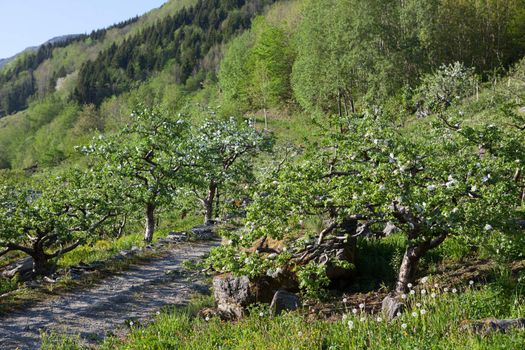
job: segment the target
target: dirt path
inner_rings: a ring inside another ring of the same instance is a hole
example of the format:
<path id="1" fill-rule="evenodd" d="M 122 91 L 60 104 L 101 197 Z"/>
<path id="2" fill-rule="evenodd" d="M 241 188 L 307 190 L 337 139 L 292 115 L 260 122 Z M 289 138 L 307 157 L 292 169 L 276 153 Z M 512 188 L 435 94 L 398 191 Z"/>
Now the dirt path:
<path id="1" fill-rule="evenodd" d="M 127 330 L 126 322 L 130 320 L 144 321 L 153 315 L 161 307 L 168 304 L 181 305 L 187 303 L 194 293 L 205 290 L 206 286 L 198 275 L 181 271 L 181 262 L 190 259 L 197 259 L 209 252 L 210 248 L 219 244 L 216 240 L 185 243 L 175 246 L 161 257 L 153 259 L 144 264 L 134 265 L 121 273 L 108 278 L 92 288 L 62 296 L 54 300 L 39 303 L 27 309 L 14 312 L 7 316 L 0 318 L 0 349 L 39 349 L 40 331 L 56 331 L 62 334 L 79 334 L 84 341 L 91 343 L 101 340 L 108 334 L 121 334 Z"/>

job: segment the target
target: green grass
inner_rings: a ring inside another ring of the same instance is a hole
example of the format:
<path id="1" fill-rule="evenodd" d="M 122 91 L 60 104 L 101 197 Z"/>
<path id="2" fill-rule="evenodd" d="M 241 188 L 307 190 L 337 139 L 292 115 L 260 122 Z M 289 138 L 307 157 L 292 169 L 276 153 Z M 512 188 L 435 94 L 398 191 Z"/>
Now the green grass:
<path id="1" fill-rule="evenodd" d="M 130 249 L 135 246 L 140 247 L 147 245 L 144 241 L 142 233 L 135 233 L 126 235 L 114 240 L 99 240 L 92 244 L 83 245 L 72 251 L 62 256 L 58 261 L 58 266 L 63 267 L 70 267 L 75 266 L 81 263 L 90 263 L 96 261 L 101 261 L 106 260 L 120 251 Z M 154 244 L 158 239 L 166 237 L 171 232 L 183 231 L 188 230 L 201 223 L 202 218 L 195 216 L 189 216 L 184 219 L 180 219 L 177 221 L 170 222 L 169 226 L 165 225 L 155 232 L 153 239 Z"/>
<path id="2" fill-rule="evenodd" d="M 125 340 L 107 339 L 99 349 L 189 349 L 193 350 L 206 349 L 265 349 L 426 349 L 522 349 L 525 344 L 525 331 L 514 330 L 505 334 L 478 335 L 461 328 L 462 321 L 492 317 L 501 318 L 523 317 L 525 310 L 523 289 L 515 286 L 513 293 L 504 292 L 498 285 L 464 287 L 456 293 L 444 292 L 443 288 L 433 288 L 433 281 L 426 289 L 427 293 L 423 296 L 420 290 L 408 298 L 408 310 L 389 324 L 380 313 L 373 315 L 358 311 L 355 315 L 351 310 L 359 306 L 347 305 L 347 314 L 329 321 L 321 320 L 308 321 L 300 311 L 277 317 L 270 316 L 267 308 L 259 307 L 253 309 L 249 316 L 238 322 L 224 322 L 214 318 L 207 320 L 197 316 L 197 311 L 204 306 L 211 306 L 211 299 L 200 300 L 184 308 L 168 310 L 162 313 L 148 326 L 134 328 Z M 82 349 L 78 344 L 60 337 L 46 337 L 43 349 Z M 436 293 L 435 299 L 431 293 Z"/>

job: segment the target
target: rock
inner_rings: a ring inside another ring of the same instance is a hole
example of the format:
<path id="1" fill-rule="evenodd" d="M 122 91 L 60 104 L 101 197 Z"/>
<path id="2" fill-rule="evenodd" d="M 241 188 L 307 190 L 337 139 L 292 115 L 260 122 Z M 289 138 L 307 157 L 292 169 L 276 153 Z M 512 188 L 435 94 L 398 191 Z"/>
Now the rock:
<path id="1" fill-rule="evenodd" d="M 462 330 L 471 330 L 477 333 L 488 334 L 495 332 L 501 332 L 505 333 L 510 330 L 517 329 L 521 330 L 525 329 L 525 318 L 519 318 L 515 319 L 506 319 L 500 320 L 494 319 L 490 319 L 475 321 L 463 321 L 461 327 Z"/>
<path id="2" fill-rule="evenodd" d="M 44 282 L 52 284 L 57 283 L 57 280 L 55 279 L 49 278 L 51 277 L 44 276 L 43 279 Z"/>
<path id="3" fill-rule="evenodd" d="M 382 311 L 388 321 L 392 320 L 396 317 L 398 313 L 400 313 L 404 311 L 406 307 L 405 304 L 400 301 L 396 298 L 390 295 L 388 295 L 383 299 L 382 304 Z"/>
<path id="4" fill-rule="evenodd" d="M 397 232 L 398 232 L 398 228 L 391 222 L 389 220 L 386 225 L 382 232 L 384 236 L 389 236 Z"/>
<path id="5" fill-rule="evenodd" d="M 276 292 L 274 296 L 270 305 L 271 310 L 274 315 L 280 315 L 284 311 L 292 311 L 298 309 L 300 305 L 300 300 L 298 296 L 294 294 L 281 289 Z"/>
<path id="6" fill-rule="evenodd" d="M 524 106 L 519 109 L 519 113 L 521 113 L 525 114 L 525 106 Z"/>
<path id="7" fill-rule="evenodd" d="M 132 246 L 131 251 L 131 253 L 135 254 L 141 251 L 142 249 L 136 246 Z"/>
<path id="8" fill-rule="evenodd" d="M 33 260 L 30 256 L 17 261 L 12 264 L 6 270 L 1 273 L 4 278 L 11 278 L 18 274 L 21 280 L 26 280 L 31 278 L 33 270 Z"/>
<path id="9" fill-rule="evenodd" d="M 191 233 L 194 235 L 197 240 L 207 240 L 211 239 L 215 237 L 215 226 L 211 225 L 201 225 L 195 227 L 191 229 Z"/>
<path id="10" fill-rule="evenodd" d="M 33 280 L 32 280 L 25 283 L 25 287 L 31 289 L 36 289 L 41 287 L 41 283 L 37 281 Z"/>
<path id="11" fill-rule="evenodd" d="M 250 279 L 246 276 L 236 277 L 227 273 L 226 275 L 221 275 L 214 277 L 213 282 L 214 296 L 219 311 L 231 316 L 232 319 L 239 319 L 244 313 L 244 308 L 253 302 L 253 297 L 250 291 Z"/>

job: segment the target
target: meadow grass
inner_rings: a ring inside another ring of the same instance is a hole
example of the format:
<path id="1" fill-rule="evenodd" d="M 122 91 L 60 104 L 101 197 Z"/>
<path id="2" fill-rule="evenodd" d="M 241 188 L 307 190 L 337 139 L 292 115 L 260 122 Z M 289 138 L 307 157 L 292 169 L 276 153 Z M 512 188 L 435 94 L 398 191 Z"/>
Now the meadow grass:
<path id="1" fill-rule="evenodd" d="M 238 322 L 225 322 L 215 318 L 204 319 L 196 315 L 201 308 L 212 304 L 211 298 L 199 299 L 186 307 L 168 309 L 160 313 L 150 325 L 133 327 L 127 339 L 108 338 L 99 349 L 149 349 L 221 349 L 225 350 L 318 349 L 458 349 L 472 350 L 481 349 L 525 349 L 525 330 L 514 330 L 507 333 L 477 334 L 461 327 L 464 321 L 491 317 L 502 318 L 524 317 L 525 311 L 523 286 L 515 285 L 513 291 L 505 291 L 497 283 L 483 286 L 470 285 L 467 281 L 463 287 L 441 287 L 430 281 L 425 285 L 414 290 L 413 294 L 407 293 L 407 310 L 391 322 L 387 322 L 382 314 L 370 314 L 363 311 L 359 305 L 346 305 L 346 312 L 329 320 L 313 319 L 305 316 L 307 310 L 283 314 L 276 317 L 272 316 L 267 306 L 252 307 L 250 314 Z M 44 339 L 43 349 L 82 349 L 78 342 L 71 338 L 51 336 Z"/>
<path id="2" fill-rule="evenodd" d="M 93 244 L 89 244 L 83 245 L 59 258 L 58 262 L 58 266 L 63 267 L 70 267 L 75 266 L 81 263 L 91 263 L 95 261 L 103 261 L 114 255 L 119 251 L 131 249 L 133 247 L 142 247 L 148 244 L 143 239 L 142 233 L 132 233 L 113 240 L 109 239 L 104 239 L 98 240 Z M 190 216 L 176 221 L 170 221 L 170 225 L 165 225 L 154 233 L 153 243 L 159 239 L 164 238 L 172 232 L 183 231 L 188 230 L 199 224 L 202 218 L 195 216 Z"/>

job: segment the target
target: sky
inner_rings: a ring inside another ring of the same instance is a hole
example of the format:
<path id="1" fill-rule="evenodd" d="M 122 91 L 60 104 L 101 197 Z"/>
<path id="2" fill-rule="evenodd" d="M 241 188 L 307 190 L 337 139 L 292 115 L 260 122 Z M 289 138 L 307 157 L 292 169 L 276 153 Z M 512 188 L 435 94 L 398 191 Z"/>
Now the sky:
<path id="1" fill-rule="evenodd" d="M 103 28 L 142 14 L 160 6 L 168 0 L 0 0 L 0 58 L 6 58 L 18 53 L 31 46 L 37 46 L 54 37 L 69 34 L 76 34 L 89 33 L 93 30 Z"/>

